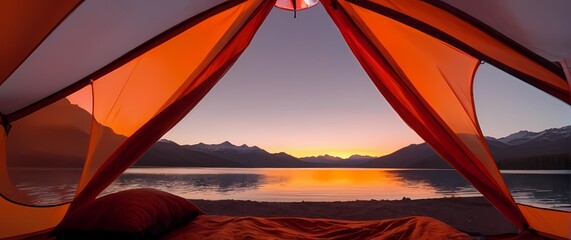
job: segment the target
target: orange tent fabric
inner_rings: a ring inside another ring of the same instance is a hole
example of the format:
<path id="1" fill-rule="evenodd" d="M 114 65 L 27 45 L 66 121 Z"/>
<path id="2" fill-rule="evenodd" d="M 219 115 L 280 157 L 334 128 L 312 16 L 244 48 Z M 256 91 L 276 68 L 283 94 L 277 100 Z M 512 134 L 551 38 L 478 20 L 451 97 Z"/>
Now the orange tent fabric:
<path id="1" fill-rule="evenodd" d="M 95 198 L 106 187 L 126 169 L 133 163 L 155 142 L 187 114 L 214 85 L 232 65 L 250 42 L 255 32 L 259 27 L 273 5 L 272 1 L 251 1 L 242 6 L 247 10 L 252 11 L 252 15 L 248 18 L 248 22 L 241 26 L 241 29 L 216 56 L 209 65 L 200 72 L 187 87 L 180 92 L 181 95 L 171 104 L 147 122 L 120 146 L 99 169 L 82 192 L 75 199 L 74 204 L 80 205 L 84 201 L 88 201 Z"/>
<path id="2" fill-rule="evenodd" d="M 327 8 L 329 13 L 340 28 L 351 48 L 377 87 L 401 117 L 410 126 L 481 192 L 519 227 L 523 229 L 524 221 L 518 211 L 484 142 L 478 126 L 473 107 L 471 90 L 473 73 L 479 61 L 467 55 L 403 25 L 372 12 L 360 12 L 348 3 L 340 1 L 338 9 Z M 424 51 L 431 53 L 423 56 Z M 446 80 L 455 80 L 451 83 Z"/>
<path id="3" fill-rule="evenodd" d="M 469 181 L 497 208 L 520 229 L 526 229 L 529 224 L 517 207 L 490 154 L 478 124 L 473 103 L 472 89 L 473 75 L 479 63 L 479 60 L 452 46 L 405 24 L 348 1 L 323 1 L 328 12 L 339 28 L 354 53 L 377 87 L 405 122 L 412 128 Z M 531 227 L 537 229 L 545 229 L 546 223 L 534 222 Z M 567 99 L 568 91 L 563 84 L 558 84 L 565 92 L 561 100 Z M 565 79 L 560 79 L 556 82 L 564 83 Z"/>
<path id="4" fill-rule="evenodd" d="M 571 220 L 571 213 L 569 212 L 546 209 L 538 208 L 522 204 L 518 204 L 518 206 L 526 220 L 527 220 L 532 228 L 537 231 L 541 234 L 548 237 L 553 238 L 559 237 L 564 238 L 569 238 L 571 235 L 571 230 L 570 226 Z"/>
<path id="5" fill-rule="evenodd" d="M 109 146 L 109 139 L 104 135 L 102 127 L 104 126 L 112 129 L 114 133 L 129 137 L 150 120 L 180 97 L 185 89 L 195 87 L 203 83 L 197 77 L 207 68 L 243 25 L 255 8 L 257 2 L 247 2 L 205 19 L 173 38 L 152 49 L 111 72 L 93 81 L 94 115 L 94 120 L 88 156 L 79 189 L 83 188 L 94 174 L 122 142 L 117 142 L 117 146 Z M 157 81 L 157 79 L 167 79 L 170 81 Z M 141 93 L 147 97 L 141 98 Z"/>
<path id="6" fill-rule="evenodd" d="M 162 43 L 120 66 L 108 74 L 89 82 L 85 89 L 10 123 L 12 133 L 31 129 L 27 126 L 19 124 L 33 118 L 38 113 L 44 112 L 55 116 L 62 115 L 55 112 L 65 107 L 52 108 L 58 105 L 70 106 L 70 98 L 79 106 L 87 108 L 75 112 L 87 111 L 92 117 L 87 118 L 88 124 L 80 128 L 85 132 L 87 146 L 81 157 L 85 160 L 77 195 L 71 207 L 79 206 L 86 201 L 93 199 L 167 131 L 195 106 L 198 102 L 232 65 L 248 44 L 273 5 L 272 1 L 252 0 L 254 1 L 232 1 L 221 4 L 203 14 L 189 20 L 187 24 L 181 26 L 189 28 L 169 38 Z M 10 193 L 7 188 L 2 188 L 2 194 L 7 200 L 3 199 L 1 207 L 12 218 L 3 218 L 0 237 L 12 236 L 45 229 L 56 225 L 65 214 L 70 204 L 65 202 L 54 206 L 25 206 L 25 199 L 19 199 L 17 193 Z M 10 146 L 11 138 L 18 134 L 10 134 L 10 139 L 3 137 L 1 143 L 3 147 Z M 43 143 L 51 141 L 51 135 L 36 140 Z M 3 169 L 2 177 L 10 177 L 9 169 Z M 12 160 L 2 157 L 2 167 Z M 140 95 L 145 93 L 148 98 L 146 102 L 140 100 Z M 111 131 L 121 134 L 124 138 L 117 138 Z M 35 222 L 29 222 L 30 216 L 34 216 Z M 2 151 L 3 157 L 6 152 L 22 152 L 21 151 Z M 2 185 L 11 185 L 7 180 Z M 212 38 L 202 38 L 207 34 Z M 73 86 L 72 93 L 77 90 Z M 53 121 L 55 125 L 60 121 Z"/>
<path id="7" fill-rule="evenodd" d="M 149 1 L 134 3 L 120 1 L 104 4 L 98 1 L 70 1 L 47 5 L 41 2 L 2 3 L 0 22 L 2 36 L 10 36 L 0 40 L 0 51 L 8 55 L 0 61 L 0 114 L 3 130 L 0 135 L 0 210 L 6 217 L 0 219 L 0 238 L 18 235 L 53 227 L 70 211 L 92 200 L 164 134 L 186 115 L 218 81 L 242 53 L 273 6 L 298 9 L 309 6 L 317 1 L 293 2 L 269 0 L 203 0 L 160 3 Z M 357 58 L 376 86 L 407 124 L 412 128 L 467 179 L 509 219 L 522 230 L 531 229 L 550 236 L 569 237 L 570 214 L 530 207 L 515 203 L 492 158 L 481 133 L 473 103 L 472 86 L 474 74 L 482 59 L 569 104 L 571 100 L 569 80 L 564 76 L 569 69 L 569 59 L 554 59 L 564 64 L 563 68 L 524 47 L 462 11 L 440 1 L 340 0 L 323 0 L 323 4 Z M 50 166 L 82 168 L 77 178 L 77 190 L 74 199 L 58 199 L 49 203 L 38 203 L 16 187 L 11 177 L 16 167 Z M 60 137 L 62 125 L 73 126 L 73 131 L 64 133 L 77 138 Z M 46 61 L 53 62 L 54 69 L 43 66 Z M 79 36 L 87 45 L 75 43 Z"/>
<path id="8" fill-rule="evenodd" d="M 552 62 L 547 61 L 512 41 L 505 40 L 501 34 L 485 28 L 481 28 L 456 15 L 457 11 L 451 12 L 444 10 L 436 6 L 445 5 L 434 1 L 394 1 L 390 0 L 358 1 L 347 1 L 366 9 L 386 16 L 413 27 L 418 30 L 426 33 L 471 55 L 484 61 L 489 62 L 563 101 L 571 103 L 567 97 L 570 89 L 566 84 L 565 76 L 561 68 Z M 448 10 L 453 11 L 449 5 Z"/>

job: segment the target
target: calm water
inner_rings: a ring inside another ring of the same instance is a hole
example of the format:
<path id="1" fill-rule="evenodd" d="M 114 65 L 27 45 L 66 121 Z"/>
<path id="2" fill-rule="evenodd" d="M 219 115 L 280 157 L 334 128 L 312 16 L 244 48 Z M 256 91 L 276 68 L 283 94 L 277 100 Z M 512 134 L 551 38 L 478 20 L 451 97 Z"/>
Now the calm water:
<path id="1" fill-rule="evenodd" d="M 454 170 L 364 169 L 242 169 L 220 168 L 130 168 L 106 190 L 103 195 L 131 188 L 152 187 L 173 193 L 189 199 L 233 199 L 263 201 L 339 201 L 381 199 L 395 200 L 405 197 L 413 199 L 451 197 L 481 196 L 469 183 Z M 516 201 L 542 207 L 554 208 L 571 211 L 571 171 L 563 171 L 503 171 L 504 177 Z M 64 172 L 53 180 L 53 172 L 51 181 L 55 181 L 55 186 L 49 187 L 40 171 L 36 170 L 32 175 L 21 174 L 19 179 L 12 179 L 20 189 L 36 197 L 35 204 L 47 204 L 71 199 L 75 183 L 66 183 L 66 179 L 77 178 L 78 174 L 71 171 Z"/>

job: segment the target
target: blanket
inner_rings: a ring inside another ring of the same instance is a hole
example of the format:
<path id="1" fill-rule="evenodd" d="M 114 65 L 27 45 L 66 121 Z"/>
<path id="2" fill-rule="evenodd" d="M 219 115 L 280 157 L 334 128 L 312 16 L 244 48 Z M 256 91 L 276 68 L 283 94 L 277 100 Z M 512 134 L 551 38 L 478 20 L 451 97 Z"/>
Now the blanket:
<path id="1" fill-rule="evenodd" d="M 352 239 L 473 239 L 468 235 L 463 233 L 444 223 L 430 217 L 411 217 L 383 220 L 359 221 L 324 219 L 281 217 L 236 217 L 212 215 L 201 215 L 189 223 L 167 234 L 163 239 L 337 239 L 341 240 Z"/>

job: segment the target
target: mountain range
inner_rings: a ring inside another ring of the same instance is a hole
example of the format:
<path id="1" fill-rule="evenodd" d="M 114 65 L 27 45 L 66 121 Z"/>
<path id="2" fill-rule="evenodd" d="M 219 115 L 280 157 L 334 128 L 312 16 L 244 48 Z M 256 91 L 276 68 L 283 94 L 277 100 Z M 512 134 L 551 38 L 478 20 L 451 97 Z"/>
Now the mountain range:
<path id="1" fill-rule="evenodd" d="M 100 139 L 106 139 L 98 143 L 98 148 L 100 155 L 110 155 L 116 147 L 128 137 L 116 133 L 110 128 L 93 121 L 92 115 L 81 107 L 72 104 L 68 99 L 64 98 L 38 111 L 17 121 L 10 132 L 8 148 L 6 152 L 7 158 L 7 166 L 12 167 L 41 167 L 64 168 L 82 168 L 85 161 L 85 154 L 88 150 L 91 130 L 97 127 Z M 106 159 L 96 157 L 91 161 L 102 161 Z"/>
<path id="2" fill-rule="evenodd" d="M 134 166 L 183 167 L 353 167 L 376 168 L 451 168 L 448 164 L 437 155 L 426 143 L 410 145 L 385 156 L 377 157 L 355 155 L 345 159 L 327 155 L 301 158 L 297 158 L 286 153 L 270 153 L 256 146 L 234 145 L 229 142 L 218 144 L 209 144 L 181 145 L 168 140 L 160 140 L 155 144 L 136 162 Z M 85 160 L 85 153 L 89 145 L 89 134 L 93 126 L 98 126 L 101 139 L 106 139 L 98 143 L 98 148 L 101 154 L 108 155 L 127 137 L 115 133 L 112 129 L 97 123 L 92 126 L 90 113 L 64 99 L 46 108 L 18 121 L 10 133 L 6 162 L 9 167 L 46 167 L 81 168 Z M 485 137 L 490 149 L 500 169 L 571 169 L 571 126 L 565 127 L 548 129 L 540 132 L 521 131 L 501 138 Z M 91 159 L 98 162 L 104 158 Z"/>
<path id="3" fill-rule="evenodd" d="M 162 139 L 150 148 L 134 166 L 169 166 L 192 167 L 270 167 L 321 167 L 316 163 L 306 162 L 285 153 L 270 153 L 256 146 L 250 147 L 246 145 L 236 146 L 227 141 L 220 144 L 207 144 L 201 143 L 193 145 L 181 145 L 169 140 Z M 193 159 L 190 161 L 185 161 L 189 159 Z"/>
<path id="4" fill-rule="evenodd" d="M 191 167 L 310 167 L 352 167 L 375 168 L 452 168 L 426 143 L 409 145 L 385 156 L 377 157 L 354 155 L 346 159 L 328 155 L 309 157 L 297 158 L 286 153 L 270 153 L 256 146 L 234 145 L 227 141 L 220 144 L 209 144 L 181 145 L 165 139 L 158 141 L 134 166 L 168 166 Z M 501 138 L 485 137 L 491 151 L 500 169 L 571 169 L 571 125 L 566 127 L 549 129 L 539 132 L 521 131 Z"/>

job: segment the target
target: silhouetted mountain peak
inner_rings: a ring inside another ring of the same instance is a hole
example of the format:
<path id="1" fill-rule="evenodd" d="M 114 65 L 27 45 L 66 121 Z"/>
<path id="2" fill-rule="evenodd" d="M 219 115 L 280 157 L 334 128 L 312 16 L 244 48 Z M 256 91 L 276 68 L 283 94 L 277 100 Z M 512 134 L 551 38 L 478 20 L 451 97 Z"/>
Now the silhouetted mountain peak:
<path id="1" fill-rule="evenodd" d="M 347 157 L 347 160 L 369 160 L 377 158 L 378 157 L 368 156 L 370 155 L 365 155 L 353 154 L 355 155 L 351 155 L 348 159 Z"/>
<path id="2" fill-rule="evenodd" d="M 483 137 L 485 138 L 485 140 L 499 141 L 498 140 L 498 139 L 494 137 L 488 136 Z"/>
<path id="3" fill-rule="evenodd" d="M 300 160 L 311 163 L 322 164 L 327 164 L 333 167 L 349 167 L 357 165 L 363 163 L 372 159 L 374 159 L 374 157 L 365 157 L 357 155 L 354 155 L 346 159 L 326 154 L 324 155 L 307 157 L 299 158 Z"/>
<path id="4" fill-rule="evenodd" d="M 171 140 L 165 139 L 161 139 L 157 142 L 162 143 L 167 143 L 179 145 L 179 144 Z"/>
<path id="5" fill-rule="evenodd" d="M 7 161 L 8 166 L 27 167 L 47 167 L 80 168 L 84 165 L 86 152 L 89 147 L 89 142 L 92 125 L 97 125 L 98 131 L 104 140 L 100 146 L 100 151 L 107 151 L 121 144 L 127 137 L 115 133 L 112 128 L 102 125 L 93 119 L 91 113 L 77 105 L 71 103 L 68 99 L 64 98 L 24 118 L 18 120 L 18 131 L 11 130 L 10 135 L 10 140 L 14 147 L 10 151 Z"/>
<path id="6" fill-rule="evenodd" d="M 497 139 L 493 137 L 485 137 L 492 154 L 498 165 L 503 169 L 569 169 L 568 161 L 570 154 L 571 126 L 565 126 L 567 127 L 547 129 L 540 132 L 522 131 Z M 427 143 L 413 144 L 400 149 L 388 155 L 369 161 L 362 165 L 364 167 L 381 167 L 404 168 L 451 168 L 432 149 Z"/>
<path id="7" fill-rule="evenodd" d="M 328 155 L 330 154 L 324 154 L 326 155 L 319 156 L 317 157 L 321 157 L 326 159 L 337 160 L 342 160 L 344 159 L 339 157 Z"/>
<path id="8" fill-rule="evenodd" d="M 324 162 L 331 161 L 339 161 L 343 160 L 342 158 L 333 156 L 326 154 L 325 155 L 313 156 L 308 157 L 304 157 L 300 158 L 300 160 L 309 161 L 317 160 L 318 159 L 322 161 L 320 162 L 326 161 Z"/>
<path id="9" fill-rule="evenodd" d="M 223 143 L 219 144 L 219 146 L 224 147 L 230 148 L 235 147 L 237 147 L 228 141 L 224 141 Z"/>
<path id="10" fill-rule="evenodd" d="M 225 152 L 246 153 L 258 152 L 261 153 L 267 153 L 266 151 L 256 146 L 251 147 L 247 146 L 249 145 L 243 144 L 239 146 L 233 144 L 228 141 L 225 141 L 219 144 L 207 144 L 201 143 L 193 145 L 189 145 L 188 147 L 195 150 L 199 151 L 208 152 Z"/>

